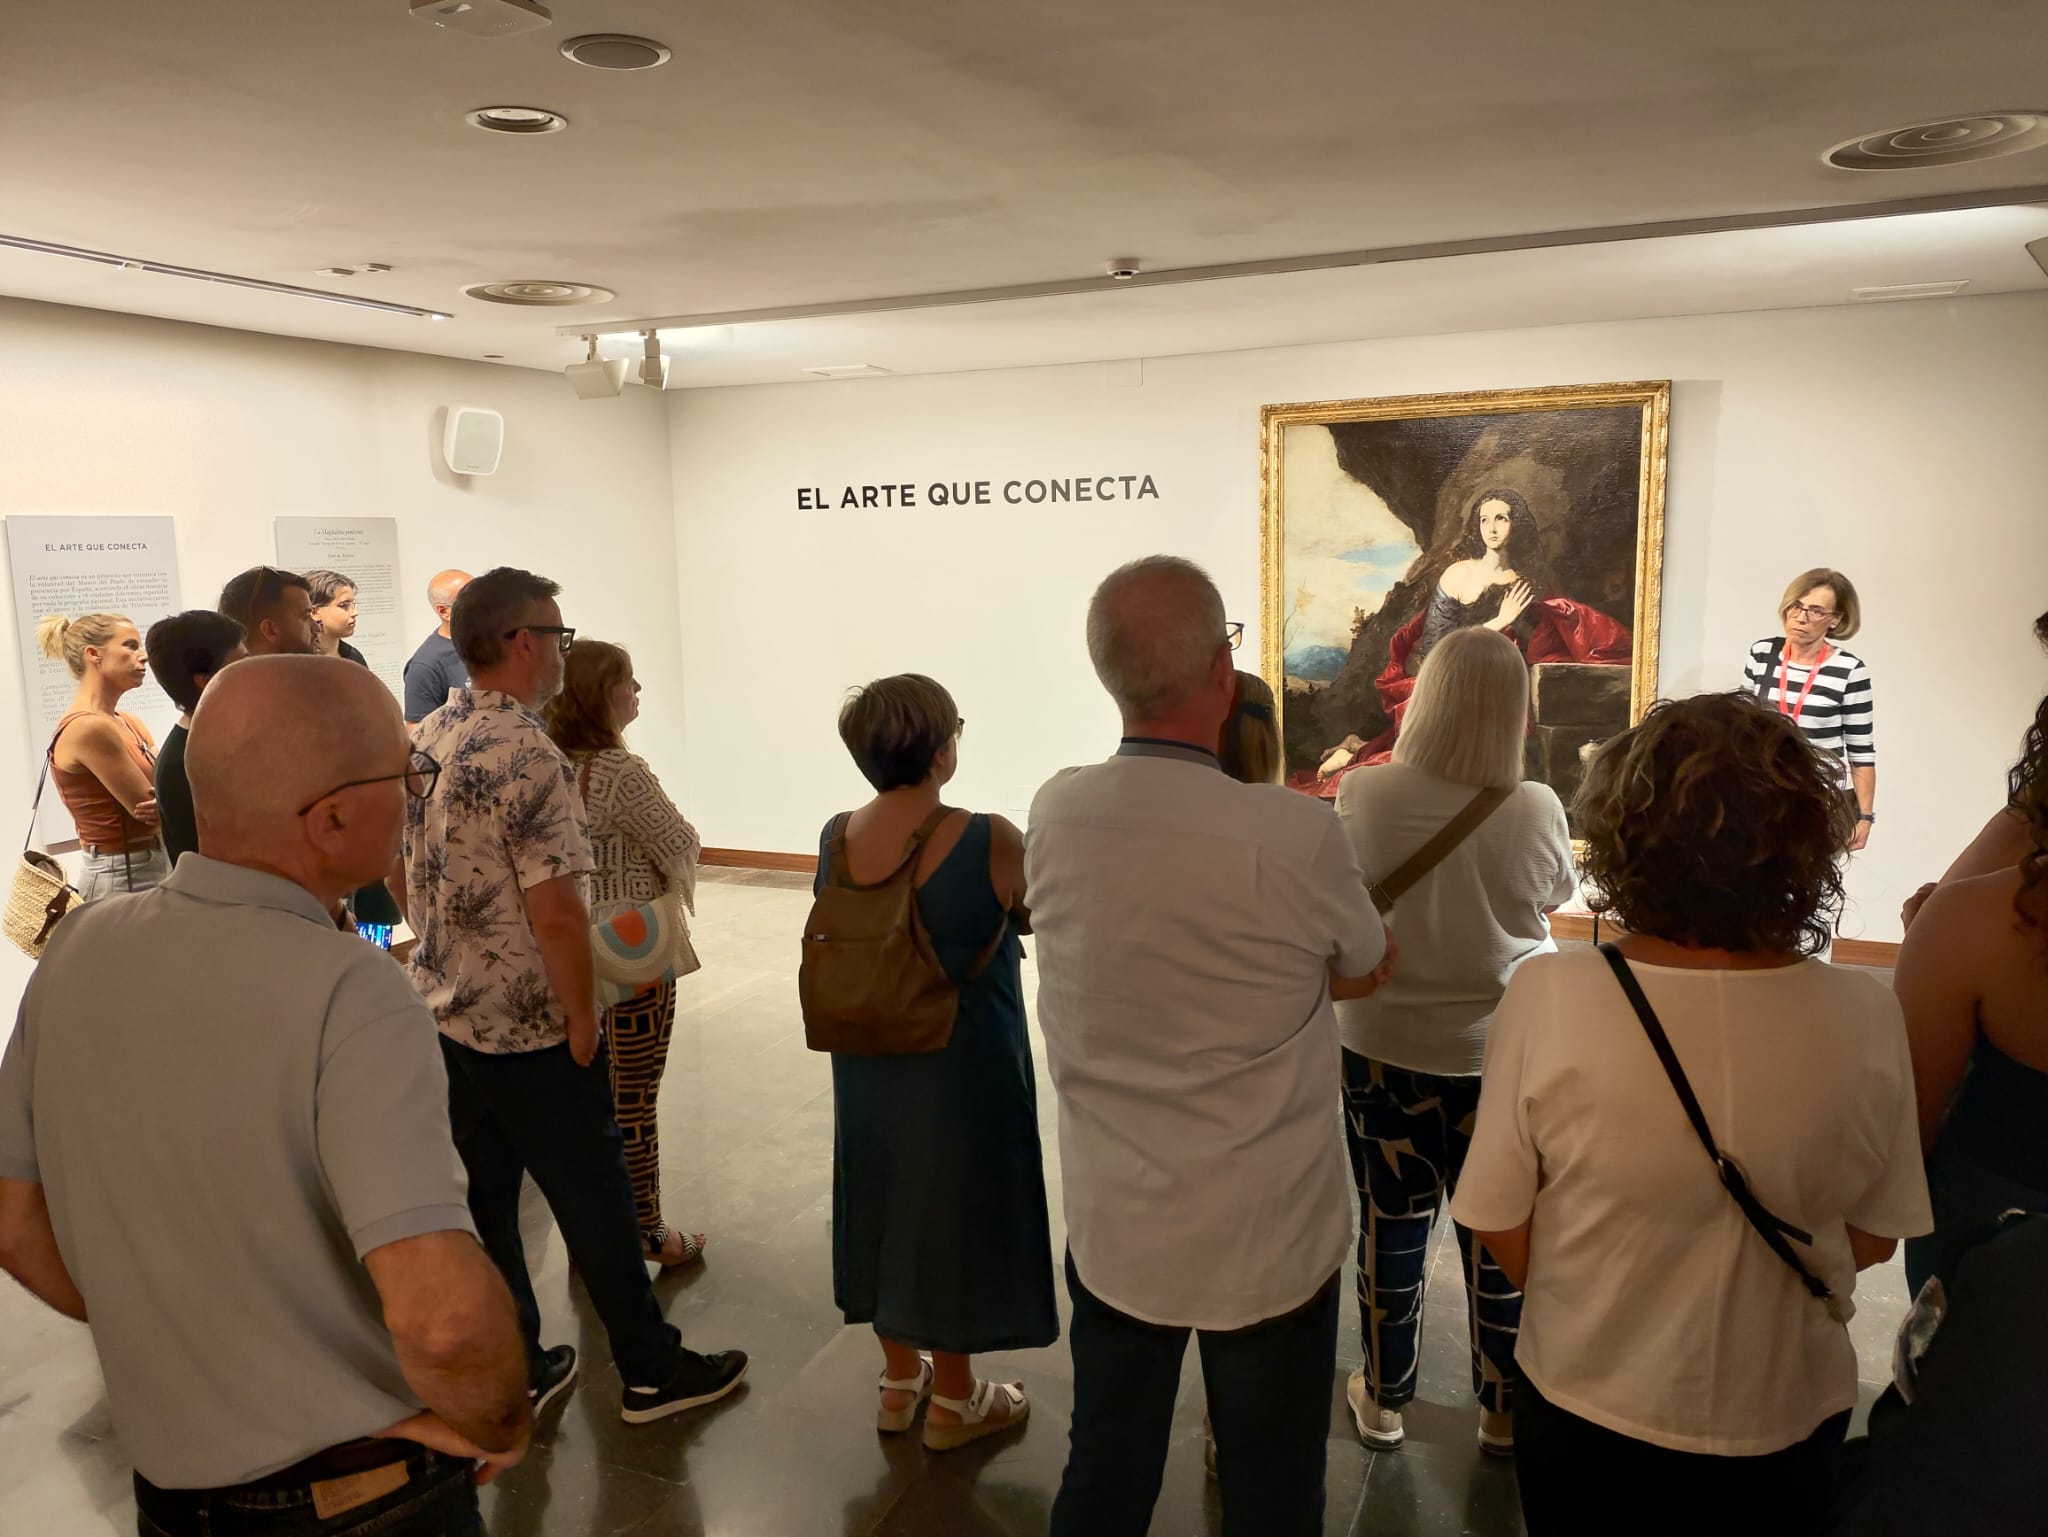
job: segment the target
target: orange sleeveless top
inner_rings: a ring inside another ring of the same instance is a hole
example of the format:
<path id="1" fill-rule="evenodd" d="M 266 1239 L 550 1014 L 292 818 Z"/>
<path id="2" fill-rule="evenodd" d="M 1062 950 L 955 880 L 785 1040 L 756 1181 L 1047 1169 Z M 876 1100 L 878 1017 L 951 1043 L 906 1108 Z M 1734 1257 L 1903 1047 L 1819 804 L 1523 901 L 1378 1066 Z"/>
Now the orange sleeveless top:
<path id="1" fill-rule="evenodd" d="M 54 748 L 71 722 L 96 712 L 75 710 L 61 719 L 52 740 L 51 777 L 75 823 L 79 843 L 104 848 L 143 848 L 155 843 L 155 835 L 144 831 L 128 814 L 118 799 L 89 769 L 66 770 L 54 762 Z M 135 723 L 125 715 L 115 716 L 127 733 L 127 745 L 133 759 L 146 778 L 153 778 L 154 758 Z"/>

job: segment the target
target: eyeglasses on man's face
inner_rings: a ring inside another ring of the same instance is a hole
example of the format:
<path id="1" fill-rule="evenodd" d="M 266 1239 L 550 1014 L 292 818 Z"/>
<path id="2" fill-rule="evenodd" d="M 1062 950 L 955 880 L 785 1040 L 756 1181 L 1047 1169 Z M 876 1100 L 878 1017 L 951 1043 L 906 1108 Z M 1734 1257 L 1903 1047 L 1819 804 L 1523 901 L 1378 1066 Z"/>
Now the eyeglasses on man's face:
<path id="1" fill-rule="evenodd" d="M 1824 622 L 1838 617 L 1838 611 L 1830 608 L 1795 602 L 1787 607 L 1786 617 L 1798 616 L 1814 622 Z"/>
<path id="2" fill-rule="evenodd" d="M 323 801 L 350 788 L 399 780 L 403 780 L 407 794 L 413 798 L 423 800 L 431 795 L 442 770 L 437 760 L 424 751 L 415 750 L 411 753 L 408 768 L 401 772 L 349 781 L 327 790 L 299 809 L 297 815 L 302 818 Z"/>
<path id="3" fill-rule="evenodd" d="M 558 638 L 559 650 L 564 653 L 570 652 L 577 631 L 572 627 L 553 625 L 530 624 L 518 626 L 504 632 L 502 638 L 509 640 L 515 638 L 523 632 L 539 635 L 553 635 Z"/>
<path id="4" fill-rule="evenodd" d="M 1241 648 L 1245 627 L 1242 622 L 1231 621 L 1225 624 L 1225 642 L 1233 652 Z"/>

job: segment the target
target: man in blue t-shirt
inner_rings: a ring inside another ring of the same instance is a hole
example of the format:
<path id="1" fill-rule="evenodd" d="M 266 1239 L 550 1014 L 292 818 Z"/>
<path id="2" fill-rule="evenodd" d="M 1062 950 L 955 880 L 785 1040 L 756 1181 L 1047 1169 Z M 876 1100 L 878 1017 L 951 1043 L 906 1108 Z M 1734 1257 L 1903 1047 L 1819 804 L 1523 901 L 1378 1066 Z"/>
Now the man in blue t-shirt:
<path id="1" fill-rule="evenodd" d="M 408 724 L 416 724 L 446 703 L 450 689 L 468 686 L 468 672 L 450 637 L 451 616 L 456 597 L 471 578 L 465 571 L 451 569 L 438 572 L 429 583 L 429 599 L 437 618 L 438 628 L 423 641 L 404 668 L 404 716 Z"/>

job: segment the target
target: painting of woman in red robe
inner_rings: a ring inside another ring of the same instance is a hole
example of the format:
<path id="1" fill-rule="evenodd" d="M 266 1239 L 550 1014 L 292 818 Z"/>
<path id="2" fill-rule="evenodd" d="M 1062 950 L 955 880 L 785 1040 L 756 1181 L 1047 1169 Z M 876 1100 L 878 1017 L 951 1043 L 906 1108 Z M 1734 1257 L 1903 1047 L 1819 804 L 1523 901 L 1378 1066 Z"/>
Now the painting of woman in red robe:
<path id="1" fill-rule="evenodd" d="M 1473 498 L 1464 535 L 1425 607 L 1390 636 L 1388 662 L 1374 681 L 1388 724 L 1371 742 L 1348 737 L 1313 771 L 1293 775 L 1296 786 L 1322 798 L 1333 798 L 1343 777 L 1354 768 L 1390 761 L 1417 672 L 1429 651 L 1451 630 L 1479 624 L 1506 634 L 1531 664 L 1555 661 L 1627 666 L 1633 658 L 1629 627 L 1591 607 L 1557 593 L 1543 554 L 1538 524 L 1521 492 L 1494 486 Z"/>

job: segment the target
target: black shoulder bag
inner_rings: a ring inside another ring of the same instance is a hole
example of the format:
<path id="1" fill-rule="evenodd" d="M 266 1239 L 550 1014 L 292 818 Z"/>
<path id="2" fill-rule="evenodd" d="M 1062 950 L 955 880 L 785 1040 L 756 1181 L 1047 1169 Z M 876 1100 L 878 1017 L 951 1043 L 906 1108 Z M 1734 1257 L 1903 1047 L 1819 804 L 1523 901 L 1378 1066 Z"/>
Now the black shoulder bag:
<path id="1" fill-rule="evenodd" d="M 1779 1259 L 1797 1275 L 1805 1289 L 1825 1306 L 1830 1317 L 1840 1324 L 1848 1321 L 1841 1303 L 1825 1282 L 1813 1273 L 1787 1241 L 1788 1237 L 1810 1246 L 1813 1235 L 1794 1227 L 1772 1214 L 1755 1196 L 1739 1166 L 1717 1148 L 1702 1111 L 1667 1036 L 1625 958 L 1612 943 L 1602 943 L 1598 946 L 1631 1004 L 1724 1188 L 1736 1202 L 1747 1220 Z"/>

